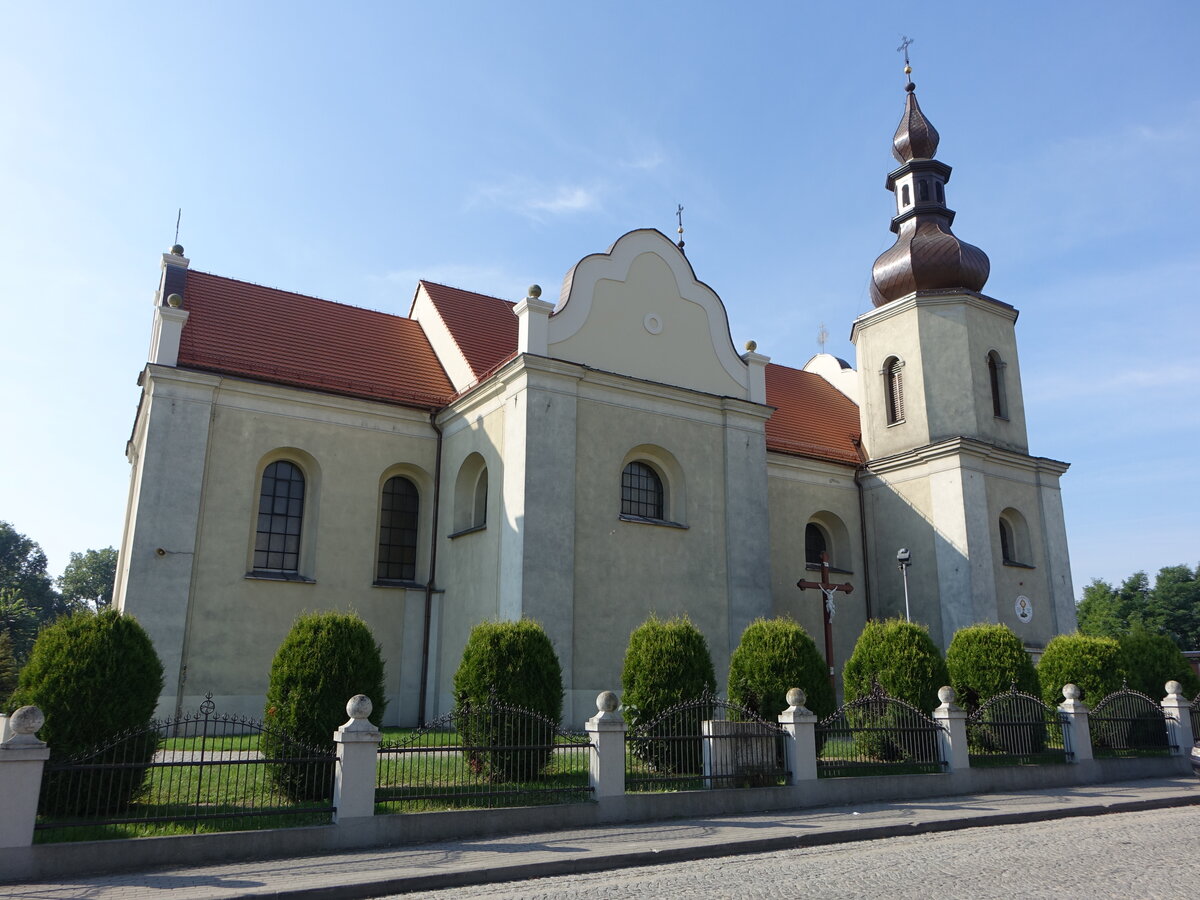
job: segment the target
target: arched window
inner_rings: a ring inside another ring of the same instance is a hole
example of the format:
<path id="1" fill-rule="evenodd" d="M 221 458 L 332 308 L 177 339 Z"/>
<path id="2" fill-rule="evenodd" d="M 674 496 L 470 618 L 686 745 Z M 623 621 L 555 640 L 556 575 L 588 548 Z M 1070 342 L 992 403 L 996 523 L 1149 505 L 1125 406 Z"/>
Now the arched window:
<path id="1" fill-rule="evenodd" d="M 1017 509 L 1009 507 L 1001 512 L 998 522 L 1002 562 L 1007 565 L 1029 568 L 1033 568 L 1033 557 L 1028 526 L 1024 517 Z"/>
<path id="2" fill-rule="evenodd" d="M 486 527 L 489 485 L 487 464 L 482 455 L 473 451 L 465 459 L 459 469 L 454 489 L 453 526 L 452 537 L 459 534 L 478 530 Z"/>
<path id="3" fill-rule="evenodd" d="M 293 463 L 280 460 L 267 465 L 262 477 L 254 554 L 254 568 L 265 571 L 296 572 L 299 565 L 301 528 L 304 509 L 305 479 L 301 470 Z"/>
<path id="4" fill-rule="evenodd" d="M 904 421 L 904 397 L 902 373 L 903 363 L 898 357 L 891 357 L 884 363 L 886 415 L 888 425 L 898 424 Z"/>
<path id="5" fill-rule="evenodd" d="M 376 580 L 387 581 L 411 581 L 415 579 L 416 568 L 419 497 L 417 489 L 411 480 L 402 476 L 396 476 L 387 480 L 382 491 Z"/>
<path id="6" fill-rule="evenodd" d="M 828 552 L 828 541 L 824 531 L 820 526 L 814 523 L 808 523 L 805 529 L 805 550 L 806 566 L 811 567 L 821 567 L 821 555 Z"/>
<path id="7" fill-rule="evenodd" d="M 996 351 L 992 349 L 987 356 L 987 361 L 994 416 L 998 418 L 1007 418 L 1007 408 L 1004 375 L 1005 364 Z"/>
<path id="8" fill-rule="evenodd" d="M 640 461 L 632 461 L 626 465 L 622 473 L 621 496 L 621 514 L 643 518 L 660 520 L 664 519 L 664 492 L 661 477 L 650 465 Z"/>
<path id="9" fill-rule="evenodd" d="M 1003 562 L 1012 562 L 1016 561 L 1014 545 L 1014 538 L 1010 524 L 1002 517 L 999 520 L 999 527 L 1002 556 Z"/>
<path id="10" fill-rule="evenodd" d="M 910 190 L 909 185 L 906 184 L 902 186 L 902 206 L 907 207 L 910 203 Z"/>
<path id="11" fill-rule="evenodd" d="M 939 203 L 945 203 L 945 199 L 943 183 L 939 181 L 935 182 L 936 198 Z"/>
<path id="12" fill-rule="evenodd" d="M 919 201 L 929 201 L 929 186 L 927 180 L 922 179 L 918 184 Z"/>

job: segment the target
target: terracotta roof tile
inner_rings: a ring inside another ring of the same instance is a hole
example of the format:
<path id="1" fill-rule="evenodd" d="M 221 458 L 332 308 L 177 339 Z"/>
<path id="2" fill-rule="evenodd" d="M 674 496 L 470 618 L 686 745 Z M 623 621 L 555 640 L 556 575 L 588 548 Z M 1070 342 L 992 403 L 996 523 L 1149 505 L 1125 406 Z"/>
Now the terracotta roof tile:
<path id="1" fill-rule="evenodd" d="M 858 406 L 818 374 L 769 363 L 766 368 L 766 403 L 777 408 L 766 424 L 767 448 L 772 451 L 856 465 L 860 457 L 852 441 L 860 436 L 861 430 Z"/>
<path id="2" fill-rule="evenodd" d="M 341 304 L 196 271 L 188 271 L 183 308 L 190 313 L 180 343 L 179 365 L 322 391 L 431 409 L 442 406 L 455 392 L 419 324 L 410 319 Z"/>
<path id="3" fill-rule="evenodd" d="M 480 379 L 514 354 L 518 339 L 518 321 L 512 310 L 515 304 L 501 299 L 427 281 L 421 281 L 432 302 L 470 366 L 476 378 Z"/>

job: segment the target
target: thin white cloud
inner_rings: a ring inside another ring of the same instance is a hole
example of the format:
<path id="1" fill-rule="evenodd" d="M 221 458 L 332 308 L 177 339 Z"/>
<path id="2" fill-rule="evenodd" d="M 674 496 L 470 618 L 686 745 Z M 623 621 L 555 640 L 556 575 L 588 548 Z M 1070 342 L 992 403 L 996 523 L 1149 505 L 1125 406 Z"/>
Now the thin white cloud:
<path id="1" fill-rule="evenodd" d="M 601 205 L 602 188 L 598 185 L 566 184 L 548 185 L 530 178 L 514 177 L 503 183 L 480 187 L 467 201 L 468 208 L 480 205 L 489 205 L 508 210 L 538 221 L 543 221 L 547 218 L 570 215 L 597 210 Z"/>

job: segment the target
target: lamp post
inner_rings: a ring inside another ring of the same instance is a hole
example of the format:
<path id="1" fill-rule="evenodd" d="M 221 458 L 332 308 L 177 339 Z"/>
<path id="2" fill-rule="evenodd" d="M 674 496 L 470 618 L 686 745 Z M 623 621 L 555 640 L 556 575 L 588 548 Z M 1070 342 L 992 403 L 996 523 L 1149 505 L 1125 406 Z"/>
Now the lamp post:
<path id="1" fill-rule="evenodd" d="M 904 589 L 905 607 L 905 615 L 906 621 L 911 622 L 909 607 L 909 595 L 907 577 L 907 570 L 911 563 L 911 552 L 906 548 L 901 548 L 897 553 L 897 562 L 902 575 Z"/>

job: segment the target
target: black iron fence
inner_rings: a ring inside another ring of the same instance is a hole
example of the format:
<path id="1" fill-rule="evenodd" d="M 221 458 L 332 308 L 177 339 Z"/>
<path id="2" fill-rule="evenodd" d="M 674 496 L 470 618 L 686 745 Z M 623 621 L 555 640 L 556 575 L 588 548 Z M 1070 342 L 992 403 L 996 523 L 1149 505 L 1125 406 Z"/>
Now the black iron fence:
<path id="1" fill-rule="evenodd" d="M 44 768 L 35 832 L 38 842 L 85 840 L 319 824 L 331 822 L 334 753 L 306 746 L 257 720 L 216 712 L 210 693 L 197 713 L 163 720 L 115 736 L 87 751 L 67 759 L 49 760 Z M 272 747 L 270 756 L 260 752 L 260 743 Z"/>
<path id="2" fill-rule="evenodd" d="M 787 733 L 775 723 L 767 722 L 746 708 L 706 693 L 699 697 L 673 706 L 646 722 L 635 722 L 626 733 L 626 790 L 632 792 L 785 785 L 790 777 L 786 751 Z"/>
<path id="3" fill-rule="evenodd" d="M 1045 764 L 1066 763 L 1073 759 L 1066 714 L 1035 696 L 1018 690 L 1014 684 L 1008 692 L 994 696 L 968 717 L 966 725 L 971 766 Z"/>
<path id="4" fill-rule="evenodd" d="M 1200 742 L 1200 693 L 1192 701 L 1190 705 L 1190 712 L 1191 726 L 1193 742 Z"/>
<path id="5" fill-rule="evenodd" d="M 939 773 L 948 770 L 944 749 L 944 728 L 919 709 L 904 701 L 889 697 L 877 683 L 870 693 L 842 706 L 816 726 L 817 768 L 818 777 L 839 777 L 873 775 Z"/>
<path id="6" fill-rule="evenodd" d="M 1122 689 L 1106 696 L 1092 709 L 1089 720 L 1094 757 L 1169 756 L 1177 747 L 1171 743 L 1165 710 L 1147 695 L 1129 688 L 1126 684 Z"/>
<path id="7" fill-rule="evenodd" d="M 524 806 L 585 801 L 593 797 L 588 775 L 592 748 L 588 735 L 563 731 L 555 722 L 537 712 L 492 700 L 486 703 L 461 702 L 455 710 L 408 735 L 380 745 L 376 799 L 378 811 L 401 812 L 472 807 Z"/>

